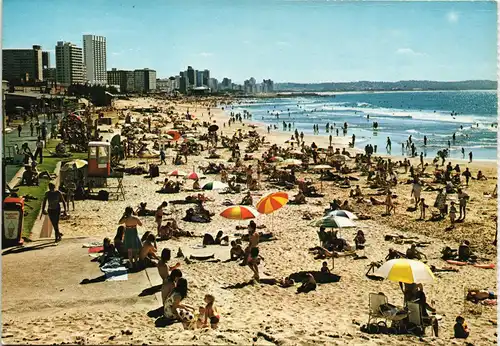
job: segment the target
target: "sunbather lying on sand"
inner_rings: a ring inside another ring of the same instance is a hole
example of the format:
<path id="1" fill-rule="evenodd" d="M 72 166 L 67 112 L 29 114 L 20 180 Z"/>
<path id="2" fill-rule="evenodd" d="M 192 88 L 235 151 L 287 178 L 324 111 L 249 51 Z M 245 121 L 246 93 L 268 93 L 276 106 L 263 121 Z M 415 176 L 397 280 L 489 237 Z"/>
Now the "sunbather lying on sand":
<path id="1" fill-rule="evenodd" d="M 466 299 L 475 303 L 477 303 L 480 301 L 488 299 L 497 299 L 497 296 L 494 291 L 482 290 L 469 290 Z"/>
<path id="2" fill-rule="evenodd" d="M 301 286 L 297 288 L 297 293 L 307 293 L 316 289 L 317 285 L 313 275 L 309 273 L 308 272 L 306 279 L 303 281 Z"/>

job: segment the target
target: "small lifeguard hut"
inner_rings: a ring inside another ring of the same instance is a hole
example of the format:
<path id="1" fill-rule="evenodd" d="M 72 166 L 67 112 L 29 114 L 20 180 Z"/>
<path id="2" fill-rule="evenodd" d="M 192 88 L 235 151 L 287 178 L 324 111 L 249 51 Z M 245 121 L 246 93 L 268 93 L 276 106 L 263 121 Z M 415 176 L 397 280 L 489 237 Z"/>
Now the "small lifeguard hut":
<path id="1" fill-rule="evenodd" d="M 101 177 L 106 178 L 111 175 L 111 150 L 110 143 L 106 142 L 89 142 L 88 147 L 88 173 L 87 173 L 89 177 Z"/>

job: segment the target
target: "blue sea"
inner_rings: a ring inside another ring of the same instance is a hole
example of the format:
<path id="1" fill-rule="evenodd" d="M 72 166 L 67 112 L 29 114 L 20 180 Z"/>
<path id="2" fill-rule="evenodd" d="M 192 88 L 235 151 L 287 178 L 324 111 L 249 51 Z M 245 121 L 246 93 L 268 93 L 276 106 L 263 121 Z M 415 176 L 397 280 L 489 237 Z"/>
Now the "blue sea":
<path id="1" fill-rule="evenodd" d="M 313 135 L 313 124 L 319 124 L 320 135 L 336 135 L 336 129 L 327 133 L 325 128 L 327 123 L 339 129 L 345 121 L 348 125 L 347 137 L 356 136 L 356 147 L 362 149 L 369 143 L 378 147 L 377 153 L 386 154 L 386 138 L 391 137 L 393 155 L 408 155 L 400 146 L 406 142 L 410 134 L 417 148 L 417 153 L 423 152 L 426 157 L 434 157 L 437 151 L 448 147 L 448 139 L 450 143 L 450 158 L 462 158 L 461 148 L 465 148 L 465 156 L 472 150 L 474 159 L 497 160 L 497 91 L 423 91 L 421 92 L 391 92 L 345 93 L 341 94 L 327 93 L 321 96 L 286 97 L 267 99 L 253 99 L 245 100 L 230 111 L 237 113 L 246 110 L 251 113 L 254 121 L 277 125 L 279 130 L 283 129 L 282 122 L 292 123 L 291 133 L 296 129 L 303 132 L 308 137 Z M 427 136 L 427 146 L 423 145 L 423 136 Z M 373 122 L 378 122 L 378 129 L 373 130 Z M 455 142 L 451 139 L 455 132 Z M 344 135 L 341 129 L 338 136 Z"/>

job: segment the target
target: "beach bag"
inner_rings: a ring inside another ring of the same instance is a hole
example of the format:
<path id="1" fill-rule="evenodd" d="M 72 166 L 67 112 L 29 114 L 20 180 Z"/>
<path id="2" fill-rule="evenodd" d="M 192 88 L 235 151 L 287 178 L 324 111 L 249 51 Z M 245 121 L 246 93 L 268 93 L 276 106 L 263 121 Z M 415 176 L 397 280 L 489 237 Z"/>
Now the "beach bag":
<path id="1" fill-rule="evenodd" d="M 159 167 L 156 165 L 151 165 L 150 168 L 150 177 L 152 178 L 159 177 Z"/>

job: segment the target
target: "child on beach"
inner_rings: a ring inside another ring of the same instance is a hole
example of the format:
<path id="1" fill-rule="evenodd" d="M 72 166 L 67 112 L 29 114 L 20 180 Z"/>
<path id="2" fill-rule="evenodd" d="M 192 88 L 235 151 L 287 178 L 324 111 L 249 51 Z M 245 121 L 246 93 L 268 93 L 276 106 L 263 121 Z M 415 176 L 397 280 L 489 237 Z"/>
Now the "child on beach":
<path id="1" fill-rule="evenodd" d="M 392 193 L 389 191 L 386 196 L 385 205 L 386 203 L 386 215 L 390 215 L 392 210 L 393 210 L 395 215 L 395 207 L 392 200 Z"/>
<path id="2" fill-rule="evenodd" d="M 455 202 L 453 201 L 452 200 L 449 214 L 450 218 L 452 228 L 453 227 L 456 219 L 456 215 L 457 211 L 455 206 Z"/>
<path id="3" fill-rule="evenodd" d="M 159 274 L 162 279 L 163 283 L 168 277 L 170 272 L 171 271 L 179 267 L 180 267 L 180 263 L 178 261 L 175 266 L 170 267 L 168 264 L 168 260 L 169 262 L 171 258 L 171 250 L 165 247 L 162 251 L 159 262 L 158 263 L 158 270 Z"/>
<path id="4" fill-rule="evenodd" d="M 321 273 L 328 274 L 330 273 L 330 271 L 328 267 L 328 265 L 326 261 L 325 260 L 322 264 Z"/>
<path id="5" fill-rule="evenodd" d="M 469 335 L 470 332 L 468 328 L 464 318 L 461 316 L 457 316 L 456 320 L 456 324 L 454 326 L 454 337 L 457 338 L 466 339 Z"/>
<path id="6" fill-rule="evenodd" d="M 241 246 L 237 242 L 233 240 L 232 242 L 231 240 L 230 259 L 233 260 L 238 260 L 243 258 L 244 256 L 244 251 Z"/>
<path id="7" fill-rule="evenodd" d="M 208 326 L 208 321 L 210 321 L 210 325 L 212 329 L 217 329 L 218 324 L 220 320 L 220 317 L 214 304 L 215 300 L 214 296 L 210 294 L 206 294 L 204 300 L 207 305 L 206 305 L 204 309 L 205 311 L 205 317 L 204 324 Z"/>
<path id="8" fill-rule="evenodd" d="M 418 202 L 418 206 L 420 206 L 420 219 L 423 220 L 425 219 L 425 211 L 427 207 L 428 209 L 428 205 L 425 204 L 425 202 L 424 198 L 421 198 L 419 204 Z"/>

